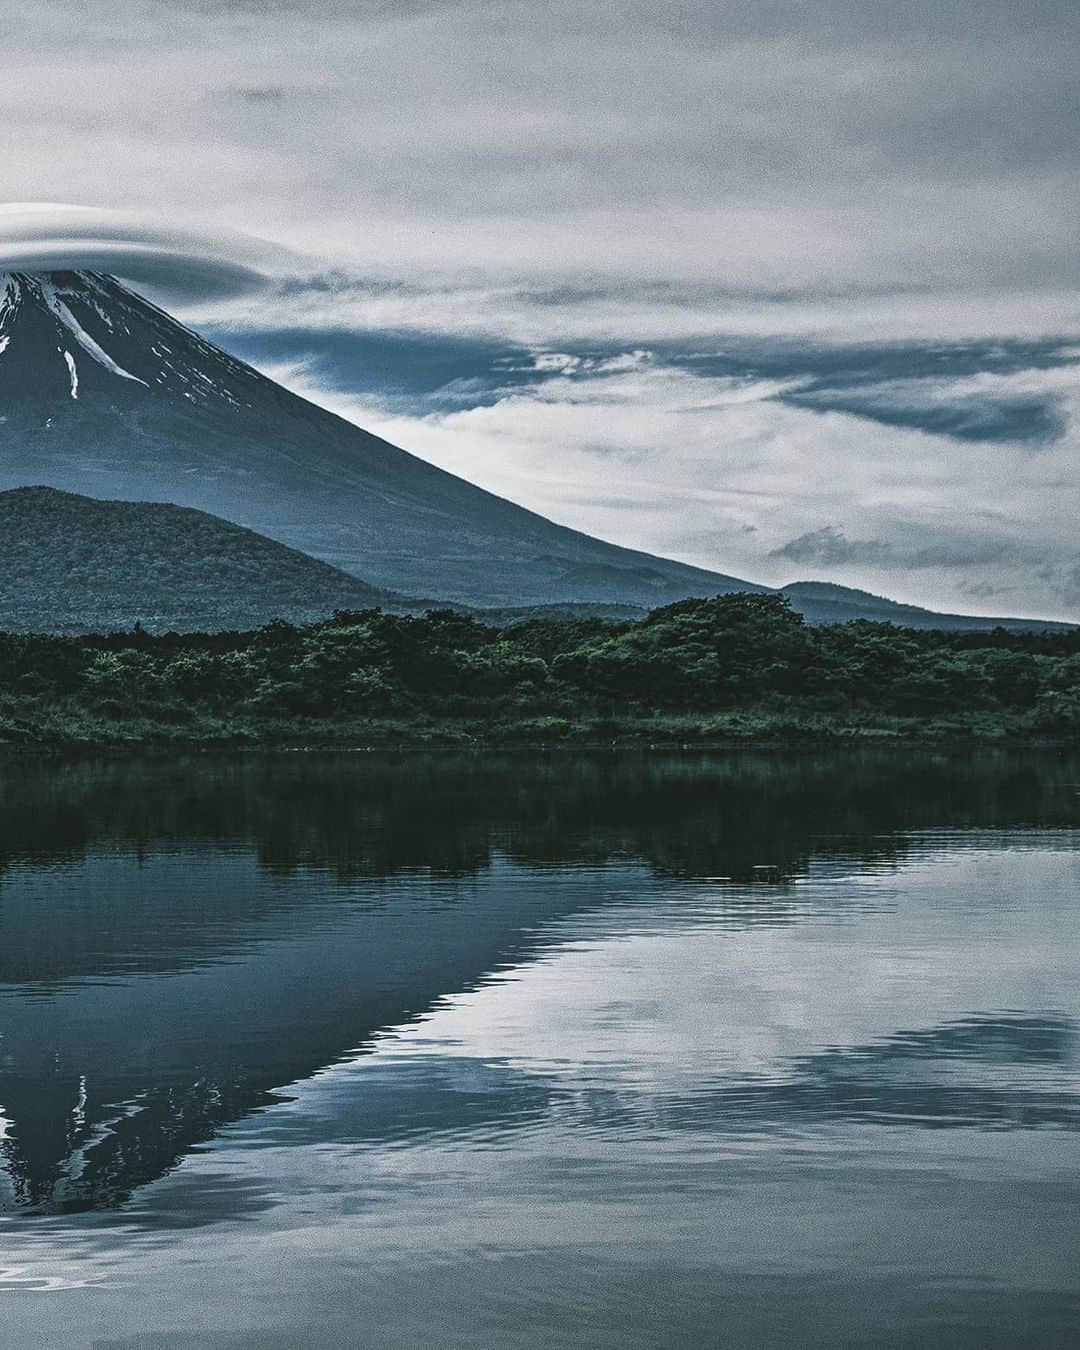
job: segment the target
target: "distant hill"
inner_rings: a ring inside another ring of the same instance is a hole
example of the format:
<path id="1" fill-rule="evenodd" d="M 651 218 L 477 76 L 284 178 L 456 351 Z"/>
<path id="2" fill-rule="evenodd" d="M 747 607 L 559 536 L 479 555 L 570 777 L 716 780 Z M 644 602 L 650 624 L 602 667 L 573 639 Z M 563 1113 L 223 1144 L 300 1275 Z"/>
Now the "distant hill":
<path id="1" fill-rule="evenodd" d="M 960 630 L 981 631 L 999 627 L 1012 631 L 1065 631 L 1076 626 L 1062 622 L 1021 618 L 969 616 L 941 613 L 916 606 L 904 604 L 861 590 L 819 581 L 806 581 L 783 586 L 780 591 L 811 625 L 842 623 L 855 619 L 863 619 L 919 629 L 956 631 Z"/>
<path id="2" fill-rule="evenodd" d="M 1072 630 L 1076 625 L 1058 621 L 1020 618 L 953 615 L 897 602 L 861 590 L 825 582 L 796 582 L 778 590 L 812 627 L 839 624 L 859 619 L 924 630 L 959 631 L 987 631 L 999 627 L 1014 632 L 1057 632 Z M 556 619 L 579 620 L 590 618 L 630 622 L 642 619 L 650 612 L 646 607 L 611 604 L 563 604 L 542 606 L 514 607 L 473 611 L 479 619 L 494 626 L 502 627 L 532 619 Z"/>
<path id="3" fill-rule="evenodd" d="M 279 617 L 298 623 L 317 621 L 338 608 L 398 607 L 396 598 L 307 555 L 204 512 L 168 504 L 100 501 L 39 486 L 0 493 L 0 631 L 73 633 L 130 629 L 137 621 L 150 631 L 191 631 L 253 628 Z"/>

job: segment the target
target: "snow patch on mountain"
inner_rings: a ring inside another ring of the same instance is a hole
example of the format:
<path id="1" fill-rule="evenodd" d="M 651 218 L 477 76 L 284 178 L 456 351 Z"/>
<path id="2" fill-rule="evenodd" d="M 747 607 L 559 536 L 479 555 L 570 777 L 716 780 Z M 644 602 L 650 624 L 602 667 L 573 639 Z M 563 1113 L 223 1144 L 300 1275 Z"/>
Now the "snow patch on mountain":
<path id="1" fill-rule="evenodd" d="M 4 326 L 17 309 L 21 293 L 16 277 L 10 274 L 0 273 L 0 327 Z"/>
<path id="2" fill-rule="evenodd" d="M 267 382 L 247 365 L 221 352 L 111 277 L 89 272 L 26 273 L 0 272 L 0 354 L 7 353 L 4 365 L 6 383 L 0 393 L 0 401 L 56 400 L 62 396 L 91 401 L 102 395 L 128 404 L 138 388 L 208 408 L 225 404 L 231 412 L 257 406 L 265 397 Z M 74 378 L 66 354 L 86 353 L 95 366 L 83 361 Z M 123 382 L 128 393 L 121 395 L 101 373 Z"/>
<path id="3" fill-rule="evenodd" d="M 148 387 L 147 382 L 132 374 L 117 363 L 84 329 L 61 298 L 59 290 L 50 279 L 43 277 L 36 280 L 41 297 L 49 309 L 71 333 L 79 344 L 100 364 L 113 374 L 121 378 L 135 382 Z"/>

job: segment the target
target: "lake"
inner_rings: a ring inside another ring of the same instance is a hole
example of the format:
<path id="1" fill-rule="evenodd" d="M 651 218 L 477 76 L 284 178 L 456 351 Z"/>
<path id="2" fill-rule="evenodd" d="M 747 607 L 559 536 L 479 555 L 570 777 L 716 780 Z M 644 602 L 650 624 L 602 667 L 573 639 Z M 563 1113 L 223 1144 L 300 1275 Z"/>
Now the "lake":
<path id="1" fill-rule="evenodd" d="M 0 1344 L 7 1350 L 326 1350 L 542 1350 L 732 1347 L 1069 1347 L 1080 1339 L 1080 756 L 1042 750 L 957 753 L 895 749 L 822 753 L 461 755 L 310 754 L 5 760 L 0 766 Z"/>

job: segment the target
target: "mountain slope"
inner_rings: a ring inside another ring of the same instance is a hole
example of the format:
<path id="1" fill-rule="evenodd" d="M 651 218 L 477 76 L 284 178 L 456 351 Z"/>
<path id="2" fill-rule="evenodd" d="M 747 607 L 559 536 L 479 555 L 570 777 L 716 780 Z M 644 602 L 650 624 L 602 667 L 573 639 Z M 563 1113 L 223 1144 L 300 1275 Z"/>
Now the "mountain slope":
<path id="1" fill-rule="evenodd" d="M 389 589 L 479 605 L 598 602 L 654 606 L 685 597 L 765 587 L 605 543 L 552 522 L 450 475 L 290 393 L 194 334 L 110 277 L 88 271 L 45 274 L 0 273 L 0 489 L 38 483 L 96 497 L 175 502 L 221 515 Z"/>
<path id="2" fill-rule="evenodd" d="M 97 501 L 45 488 L 28 488 L 0 493 L 0 631 L 69 633 L 127 630 L 137 621 L 151 631 L 207 631 L 254 628 L 278 617 L 297 622 L 313 622 L 338 609 L 393 605 L 393 598 L 324 563 L 240 527 L 199 511 L 165 504 Z"/>
<path id="3" fill-rule="evenodd" d="M 0 492 L 0 631 L 74 633 L 128 630 L 138 620 L 149 632 L 251 629 L 278 617 L 301 624 L 319 621 L 337 609 L 381 608 L 399 612 L 420 612 L 436 604 L 381 591 L 321 561 L 205 512 L 164 503 L 101 501 L 40 486 Z M 1061 628 L 1067 625 L 1019 620 L 989 620 L 943 615 L 822 583 L 799 583 L 783 591 L 810 623 L 825 624 L 863 616 L 919 628 L 989 628 L 999 622 L 1010 628 Z M 531 618 L 601 616 L 624 620 L 645 617 L 644 607 L 597 603 L 478 610 L 476 616 L 497 627 Z"/>

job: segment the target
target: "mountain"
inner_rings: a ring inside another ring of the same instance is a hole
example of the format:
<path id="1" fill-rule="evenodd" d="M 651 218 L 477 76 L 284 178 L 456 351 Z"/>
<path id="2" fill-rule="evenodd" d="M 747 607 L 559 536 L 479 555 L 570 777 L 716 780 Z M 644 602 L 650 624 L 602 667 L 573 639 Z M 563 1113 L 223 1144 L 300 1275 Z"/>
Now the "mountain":
<path id="1" fill-rule="evenodd" d="M 651 607 L 693 595 L 766 587 L 612 545 L 564 527 L 456 478 L 297 396 L 199 337 L 115 280 L 93 272 L 0 273 L 0 489 L 39 483 L 92 497 L 179 503 L 225 517 L 387 589 L 475 605 L 501 606 L 577 602 L 617 603 Z"/>
<path id="2" fill-rule="evenodd" d="M 63 513 L 58 498 L 12 498 L 5 505 L 9 566 L 3 622 L 15 627 L 52 615 L 51 627 L 130 626 L 133 605 L 145 625 L 183 627 L 258 623 L 271 614 L 301 619 L 333 608 L 378 603 L 395 607 L 400 592 L 509 615 L 555 606 L 624 617 L 683 599 L 735 591 L 768 592 L 773 588 L 617 546 L 564 527 L 453 476 L 299 397 L 203 339 L 108 275 L 92 272 L 0 273 L 0 492 L 34 484 L 89 498 L 119 499 L 139 507 L 126 517 L 115 502 L 68 507 L 68 528 L 88 552 L 76 555 L 56 527 Z M 797 583 L 783 592 L 815 624 L 869 617 L 922 627 L 990 627 L 999 621 L 938 614 L 826 583 Z M 36 558 L 29 542 L 35 519 L 44 532 Z M 1024 620 L 1002 620 L 1013 627 L 1065 627 Z M 224 518 L 181 516 L 178 506 Z M 181 520 L 195 540 L 184 554 Z M 153 515 L 151 504 L 174 504 Z"/>
<path id="3" fill-rule="evenodd" d="M 128 630 L 137 620 L 150 631 L 188 631 L 255 628 L 277 617 L 301 623 L 322 619 L 337 608 L 396 607 L 396 599 L 329 565 L 248 530 L 199 511 L 167 504 L 98 501 L 37 486 L 0 493 L 0 631 L 69 632 Z"/>

